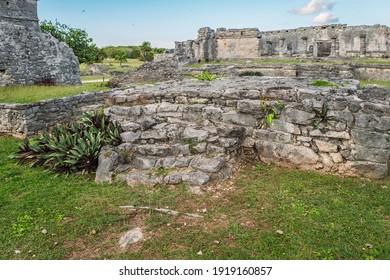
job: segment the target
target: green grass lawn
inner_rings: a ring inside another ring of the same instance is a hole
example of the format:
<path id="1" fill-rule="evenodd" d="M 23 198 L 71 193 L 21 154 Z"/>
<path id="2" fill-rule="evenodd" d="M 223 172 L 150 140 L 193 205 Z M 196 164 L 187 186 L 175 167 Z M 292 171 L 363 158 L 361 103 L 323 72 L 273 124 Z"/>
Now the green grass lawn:
<path id="1" fill-rule="evenodd" d="M 241 170 L 234 180 L 221 182 L 212 186 L 201 195 L 189 193 L 184 185 L 176 186 L 127 186 L 121 183 L 97 185 L 93 182 L 93 175 L 56 176 L 37 168 L 16 165 L 16 161 L 7 158 L 17 150 L 18 139 L 0 136 L 0 259 L 222 259 L 390 259 L 390 179 L 370 182 L 366 180 L 343 178 L 270 166 L 248 165 Z M 189 219 L 182 216 L 177 217 L 146 210 L 131 211 L 119 209 L 124 205 L 151 206 L 204 215 L 204 219 Z M 145 235 L 144 241 L 121 250 L 118 245 L 119 238 L 128 230 L 139 226 Z"/>
<path id="2" fill-rule="evenodd" d="M 83 83 L 85 82 L 98 80 L 102 82 L 106 82 L 110 79 L 114 77 L 112 76 L 81 76 L 81 79 Z"/>
<path id="3" fill-rule="evenodd" d="M 367 85 L 369 84 L 373 84 L 386 87 L 389 88 L 390 88 L 390 81 L 383 81 L 367 80 L 363 80 L 365 81 L 361 81 L 361 85 L 362 87 Z"/>
<path id="4" fill-rule="evenodd" d="M 105 84 L 97 83 L 87 83 L 80 86 L 14 86 L 0 87 L 0 103 L 29 103 L 55 98 L 61 98 L 67 96 L 79 94 L 83 92 L 95 92 L 104 90 L 108 89 Z"/>
<path id="5" fill-rule="evenodd" d="M 133 70 L 138 67 L 144 64 L 144 62 L 137 59 L 127 59 L 127 62 L 122 63 L 122 65 L 118 62 L 113 59 L 106 59 L 102 62 L 104 63 L 98 63 L 103 66 L 104 66 L 110 71 L 122 72 L 126 72 L 130 70 Z M 87 65 L 85 64 L 80 64 L 80 71 L 81 75 L 85 75 Z"/>

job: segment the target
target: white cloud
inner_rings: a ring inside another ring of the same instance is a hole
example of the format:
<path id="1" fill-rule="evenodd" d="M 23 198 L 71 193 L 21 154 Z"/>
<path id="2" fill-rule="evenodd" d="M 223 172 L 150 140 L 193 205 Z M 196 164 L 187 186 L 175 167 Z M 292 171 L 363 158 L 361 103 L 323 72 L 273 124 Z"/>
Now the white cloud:
<path id="1" fill-rule="evenodd" d="M 331 0 L 327 2 L 326 2 L 322 0 L 312 0 L 306 5 L 300 8 L 290 10 L 290 13 L 295 14 L 304 15 L 308 15 L 317 13 L 323 11 L 328 11 L 332 10 L 335 4 L 336 3 Z"/>
<path id="2" fill-rule="evenodd" d="M 339 18 L 338 18 L 332 14 L 328 12 L 324 12 L 318 15 L 318 16 L 314 18 L 313 22 L 317 24 L 324 24 L 335 23 L 339 22 Z"/>

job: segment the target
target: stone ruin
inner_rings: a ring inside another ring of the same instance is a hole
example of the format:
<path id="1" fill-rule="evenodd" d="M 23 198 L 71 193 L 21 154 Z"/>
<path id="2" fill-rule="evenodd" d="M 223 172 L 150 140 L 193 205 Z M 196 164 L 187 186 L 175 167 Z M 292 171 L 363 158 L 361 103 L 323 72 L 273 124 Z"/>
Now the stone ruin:
<path id="1" fill-rule="evenodd" d="M 49 34 L 42 33 L 39 26 L 39 22 L 37 14 L 37 0 L 0 0 L 0 86 L 13 85 L 27 85 L 39 83 L 72 84 L 80 84 L 79 62 L 71 49 L 67 44 L 60 42 Z"/>
<path id="2" fill-rule="evenodd" d="M 171 59 L 167 60 L 147 62 L 142 65 L 136 69 L 123 74 L 121 74 L 109 80 L 110 87 L 119 87 L 123 85 L 135 83 L 153 83 L 166 81 L 173 80 L 180 80 L 181 78 L 180 72 L 177 61 Z"/>
<path id="3" fill-rule="evenodd" d="M 199 29 L 197 40 L 190 40 L 183 42 L 176 42 L 175 47 L 175 56 L 177 60 L 184 62 L 202 62 L 224 60 L 251 60 L 276 57 L 280 58 L 289 57 L 307 57 L 324 58 L 329 57 L 336 58 L 361 57 L 384 58 L 390 57 L 390 27 L 378 25 L 370 26 L 349 26 L 341 24 L 330 25 L 310 27 L 306 27 L 294 29 L 262 32 L 258 28 L 246 29 L 230 29 L 220 28 L 215 31 L 208 27 Z"/>
<path id="4" fill-rule="evenodd" d="M 124 131 L 122 135 L 123 144 L 117 147 L 105 147 L 99 156 L 99 165 L 96 176 L 96 182 L 109 182 L 115 178 L 126 181 L 130 184 L 140 183 L 149 184 L 177 184 L 182 183 L 198 186 L 229 178 L 234 172 L 241 162 L 248 160 L 275 164 L 308 170 L 377 179 L 386 177 L 388 173 L 388 163 L 390 152 L 390 110 L 389 89 L 368 87 L 360 89 L 358 80 L 336 80 L 337 87 L 318 87 L 311 85 L 311 81 L 306 79 L 265 77 L 234 77 L 210 82 L 202 82 L 189 80 L 164 82 L 153 85 L 135 86 L 125 89 L 117 89 L 106 94 L 106 106 L 105 113 L 121 123 Z M 263 106 L 269 106 L 277 110 L 279 117 L 268 126 L 264 124 L 266 116 Z M 322 116 L 318 116 L 314 109 L 321 110 L 325 103 L 330 109 Z M 329 121 L 314 122 L 315 117 Z"/>

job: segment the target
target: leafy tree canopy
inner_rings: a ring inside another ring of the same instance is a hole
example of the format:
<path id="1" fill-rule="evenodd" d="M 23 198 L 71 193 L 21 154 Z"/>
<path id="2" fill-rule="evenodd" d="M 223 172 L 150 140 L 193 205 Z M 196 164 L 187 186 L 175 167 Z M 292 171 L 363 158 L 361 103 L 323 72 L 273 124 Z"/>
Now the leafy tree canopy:
<path id="1" fill-rule="evenodd" d="M 78 28 L 73 28 L 65 24 L 63 24 L 57 21 L 54 23 L 51 21 L 44 21 L 40 23 L 40 25 L 42 32 L 50 34 L 57 39 L 62 42 L 66 43 L 72 48 L 75 55 L 77 56 L 80 63 L 90 63 L 99 62 L 104 56 L 99 48 L 93 43 L 93 39 L 89 37 L 86 31 Z"/>
<path id="2" fill-rule="evenodd" d="M 149 61 L 153 60 L 154 54 L 164 53 L 165 52 L 165 48 L 152 48 L 150 42 L 143 42 L 141 46 L 109 46 L 102 48 L 103 52 L 105 52 L 106 56 L 110 58 L 116 59 L 118 56 L 123 56 L 123 53 L 125 53 L 127 59 L 139 59 L 143 61 Z"/>

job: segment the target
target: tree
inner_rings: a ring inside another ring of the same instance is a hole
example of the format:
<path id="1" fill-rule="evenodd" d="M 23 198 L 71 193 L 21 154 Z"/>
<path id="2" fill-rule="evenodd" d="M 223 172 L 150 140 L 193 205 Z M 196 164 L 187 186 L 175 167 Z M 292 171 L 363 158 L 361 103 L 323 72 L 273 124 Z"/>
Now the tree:
<path id="1" fill-rule="evenodd" d="M 98 58 L 99 62 L 103 62 L 105 58 L 106 59 L 108 57 L 106 51 L 105 53 L 104 49 L 99 49 Z"/>
<path id="2" fill-rule="evenodd" d="M 88 63 L 99 62 L 101 58 L 101 53 L 99 48 L 93 43 L 93 39 L 89 37 L 86 31 L 81 29 L 71 27 L 65 24 L 61 24 L 61 23 L 57 21 L 54 23 L 50 21 L 44 21 L 39 24 L 43 33 L 44 32 L 50 34 L 54 37 L 60 41 L 68 44 L 72 48 L 75 55 L 77 56 L 80 63 Z"/>
<path id="3" fill-rule="evenodd" d="M 153 56 L 151 44 L 150 42 L 143 42 L 141 46 L 139 47 L 140 51 L 140 60 L 143 61 L 151 61 L 153 60 Z"/>
<path id="4" fill-rule="evenodd" d="M 120 63 L 120 67 L 122 67 L 122 63 L 127 62 L 127 55 L 125 51 L 121 51 L 117 53 L 114 59 Z"/>

